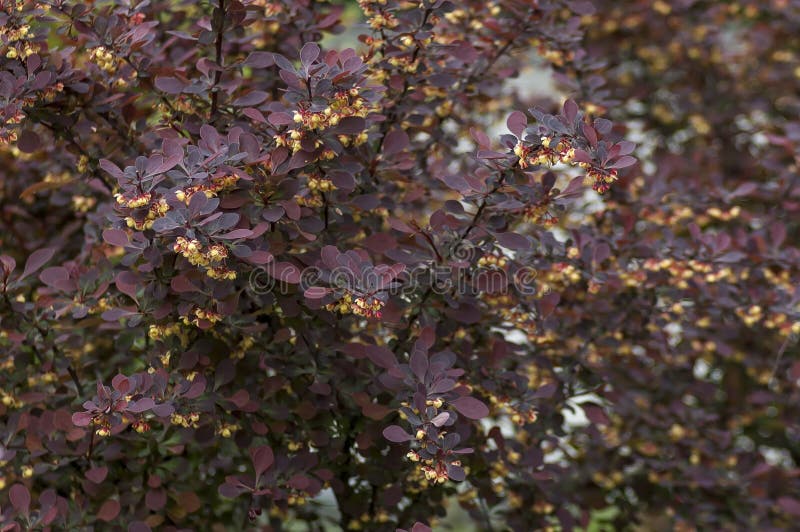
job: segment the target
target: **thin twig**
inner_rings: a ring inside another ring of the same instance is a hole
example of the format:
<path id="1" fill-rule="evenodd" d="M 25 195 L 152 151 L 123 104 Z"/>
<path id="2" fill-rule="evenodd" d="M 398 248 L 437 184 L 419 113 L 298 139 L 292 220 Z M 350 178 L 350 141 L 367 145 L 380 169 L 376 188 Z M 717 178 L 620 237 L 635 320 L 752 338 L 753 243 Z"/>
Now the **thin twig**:
<path id="1" fill-rule="evenodd" d="M 769 388 L 773 386 L 778 367 L 784 353 L 787 349 L 790 342 L 794 337 L 793 335 L 788 336 L 780 348 L 772 369 L 771 375 L 768 384 Z"/>
<path id="2" fill-rule="evenodd" d="M 225 0 L 219 0 L 219 7 L 215 18 L 216 28 L 215 57 L 215 62 L 218 68 L 215 72 L 214 77 L 214 83 L 211 90 L 211 104 L 210 119 L 213 120 L 217 113 L 218 109 L 218 98 L 219 92 L 218 87 L 222 74 L 222 47 L 224 35 L 225 17 Z"/>

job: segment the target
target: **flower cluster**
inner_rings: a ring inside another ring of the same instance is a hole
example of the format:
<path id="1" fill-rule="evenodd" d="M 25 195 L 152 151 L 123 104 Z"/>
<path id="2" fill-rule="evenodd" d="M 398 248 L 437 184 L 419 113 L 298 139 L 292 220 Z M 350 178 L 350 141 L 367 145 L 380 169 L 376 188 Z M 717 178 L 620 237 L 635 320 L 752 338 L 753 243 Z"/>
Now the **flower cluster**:
<path id="1" fill-rule="evenodd" d="M 554 226 L 558 224 L 559 218 L 552 213 L 550 205 L 551 205 L 549 196 L 544 198 L 533 204 L 527 205 L 523 208 L 522 213 L 523 219 L 529 223 L 537 225 Z"/>
<path id="2" fill-rule="evenodd" d="M 182 316 L 181 320 L 184 325 L 192 324 L 198 327 L 205 326 L 210 326 L 215 324 L 222 320 L 223 316 L 219 313 L 208 309 L 196 308 L 189 315 Z"/>
<path id="3" fill-rule="evenodd" d="M 177 199 L 182 202 L 188 204 L 195 193 L 202 192 L 208 198 L 216 197 L 220 192 L 232 190 L 240 178 L 234 174 L 226 174 L 221 176 L 213 177 L 210 179 L 210 183 L 195 185 L 183 189 L 179 189 L 174 192 Z"/>
<path id="4" fill-rule="evenodd" d="M 308 188 L 313 191 L 326 192 L 330 192 L 337 189 L 331 180 L 320 177 L 316 177 L 309 177 L 308 182 Z"/>
<path id="5" fill-rule="evenodd" d="M 478 267 L 487 267 L 494 268 L 503 269 L 508 265 L 508 260 L 502 255 L 493 253 L 489 253 L 482 256 L 478 259 L 477 264 Z"/>
<path id="6" fill-rule="evenodd" d="M 175 412 L 170 416 L 170 421 L 173 425 L 177 425 L 181 427 L 188 428 L 197 428 L 200 418 L 200 414 L 197 412 L 191 412 L 187 414 L 182 414 Z"/>
<path id="7" fill-rule="evenodd" d="M 228 256 L 228 249 L 222 244 L 214 244 L 204 247 L 200 241 L 196 239 L 188 239 L 182 236 L 178 236 L 173 247 L 173 251 L 179 254 L 188 260 L 192 265 L 204 267 L 207 276 L 213 279 L 222 280 L 234 280 L 237 276 L 235 271 L 228 267 L 222 264 Z"/>
<path id="8" fill-rule="evenodd" d="M 345 291 L 342 295 L 336 302 L 327 304 L 325 308 L 332 312 L 337 312 L 345 315 L 351 313 L 355 315 L 369 318 L 380 319 L 382 315 L 381 310 L 386 302 L 375 295 L 368 295 Z"/>
<path id="9" fill-rule="evenodd" d="M 592 188 L 597 192 L 601 194 L 607 192 L 610 188 L 611 184 L 615 182 L 618 178 L 618 173 L 616 169 L 606 170 L 594 167 L 590 167 L 587 163 L 578 163 L 587 169 L 587 178 L 592 184 Z"/>
<path id="10" fill-rule="evenodd" d="M 117 60 L 113 51 L 103 46 L 99 46 L 92 49 L 89 56 L 90 60 L 96 64 L 101 69 L 109 73 L 114 73 L 117 69 Z"/>
<path id="11" fill-rule="evenodd" d="M 119 208 L 129 213 L 124 219 L 127 227 L 140 231 L 151 229 L 156 219 L 163 217 L 170 210 L 170 206 L 164 198 L 154 201 L 150 192 L 146 193 L 141 193 L 130 196 L 120 193 L 115 194 L 116 203 Z"/>

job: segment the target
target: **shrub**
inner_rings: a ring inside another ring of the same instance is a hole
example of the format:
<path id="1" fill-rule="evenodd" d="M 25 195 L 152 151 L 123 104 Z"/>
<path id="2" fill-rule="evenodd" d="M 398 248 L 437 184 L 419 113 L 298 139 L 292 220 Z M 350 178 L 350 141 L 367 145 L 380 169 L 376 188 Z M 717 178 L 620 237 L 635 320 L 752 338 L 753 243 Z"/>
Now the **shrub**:
<path id="1" fill-rule="evenodd" d="M 311 529 L 428 530 L 457 502 L 480 529 L 549 530 L 647 525 L 654 528 L 751 529 L 787 527 L 800 513 L 797 338 L 800 333 L 798 223 L 798 65 L 800 22 L 789 2 L 711 3 L 687 2 L 362 0 L 355 4 L 301 1 L 77 2 L 1 1 L 0 157 L 6 170 L 0 193 L 2 395 L 0 402 L 3 529 L 280 530 L 299 520 Z M 510 90 L 508 82 L 532 65 L 557 83 L 523 77 L 536 91 Z M 335 44 L 358 33 L 350 48 Z"/>

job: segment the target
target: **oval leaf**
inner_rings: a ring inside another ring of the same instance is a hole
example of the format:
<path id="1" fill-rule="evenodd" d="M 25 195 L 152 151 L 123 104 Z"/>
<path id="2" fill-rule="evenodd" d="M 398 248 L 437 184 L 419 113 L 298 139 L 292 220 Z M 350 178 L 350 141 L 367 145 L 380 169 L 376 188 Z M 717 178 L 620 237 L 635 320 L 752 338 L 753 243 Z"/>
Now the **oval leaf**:
<path id="1" fill-rule="evenodd" d="M 43 248 L 32 253 L 27 260 L 23 272 L 18 280 L 22 280 L 23 279 L 40 269 L 45 263 L 51 259 L 55 252 L 55 248 Z"/>
<path id="2" fill-rule="evenodd" d="M 383 436 L 388 440 L 395 443 L 401 443 L 409 441 L 414 438 L 409 434 L 402 428 L 396 425 L 390 425 L 383 430 Z"/>
<path id="3" fill-rule="evenodd" d="M 485 417 L 489 415 L 489 408 L 481 401 L 472 397 L 462 397 L 450 402 L 459 413 L 468 418 L 477 420 Z"/>
<path id="4" fill-rule="evenodd" d="M 9 499 L 13 508 L 18 512 L 26 515 L 28 514 L 31 500 L 30 494 L 27 488 L 21 483 L 18 483 L 13 485 L 9 491 Z"/>

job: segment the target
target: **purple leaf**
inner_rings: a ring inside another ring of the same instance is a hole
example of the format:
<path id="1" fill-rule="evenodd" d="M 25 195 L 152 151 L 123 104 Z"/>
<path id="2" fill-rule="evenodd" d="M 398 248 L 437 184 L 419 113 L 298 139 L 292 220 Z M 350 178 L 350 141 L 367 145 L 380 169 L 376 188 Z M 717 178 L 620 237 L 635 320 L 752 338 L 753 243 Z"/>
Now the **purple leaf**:
<path id="1" fill-rule="evenodd" d="M 28 516 L 31 501 L 31 497 L 27 488 L 22 483 L 17 483 L 12 486 L 9 491 L 9 499 L 13 508 L 19 513 Z"/>
<path id="2" fill-rule="evenodd" d="M 412 352 L 409 363 L 411 369 L 414 374 L 420 381 L 424 381 L 428 368 L 428 357 L 425 351 L 415 346 Z"/>
<path id="3" fill-rule="evenodd" d="M 556 292 L 550 292 L 542 297 L 537 303 L 538 308 L 541 316 L 546 317 L 550 315 L 554 310 L 558 304 L 560 300 L 560 294 Z"/>
<path id="4" fill-rule="evenodd" d="M 366 127 L 366 122 L 363 118 L 354 116 L 350 117 L 347 117 L 341 120 L 335 130 L 337 134 L 356 135 L 362 132 Z"/>
<path id="5" fill-rule="evenodd" d="M 446 468 L 448 476 L 451 480 L 459 482 L 465 480 L 466 476 L 464 469 L 462 467 L 451 464 L 447 464 Z"/>
<path id="6" fill-rule="evenodd" d="M 593 148 L 597 146 L 598 140 L 597 133 L 595 129 L 591 126 L 583 122 L 582 127 L 583 133 L 589 143 Z"/>
<path id="7" fill-rule="evenodd" d="M 112 380 L 112 387 L 116 390 L 123 394 L 127 394 L 130 389 L 131 385 L 130 380 L 125 376 L 121 374 L 117 374 Z"/>
<path id="8" fill-rule="evenodd" d="M 590 403 L 583 403 L 581 406 L 588 420 L 594 424 L 599 425 L 607 425 L 611 422 L 608 417 L 605 413 L 603 409 L 598 405 Z"/>
<path id="9" fill-rule="evenodd" d="M 572 179 L 564 190 L 559 194 L 558 198 L 568 198 L 582 194 L 583 184 L 585 177 L 583 176 L 579 176 Z"/>
<path id="10" fill-rule="evenodd" d="M 30 130 L 25 130 L 20 133 L 17 143 L 17 146 L 22 153 L 32 153 L 39 149 L 41 145 L 41 140 L 38 134 Z"/>
<path id="11" fill-rule="evenodd" d="M 119 229 L 108 229 L 103 231 L 102 235 L 105 242 L 111 245 L 123 247 L 129 244 L 128 234 L 124 231 Z"/>
<path id="12" fill-rule="evenodd" d="M 252 236 L 253 232 L 249 229 L 237 229 L 221 235 L 217 235 L 217 238 L 224 239 L 237 239 L 246 238 Z"/>
<path id="13" fill-rule="evenodd" d="M 130 271 L 120 271 L 117 275 L 115 282 L 117 289 L 128 296 L 135 301 L 137 301 L 137 291 L 140 285 L 138 276 Z"/>
<path id="14" fill-rule="evenodd" d="M 308 299 L 313 299 L 311 300 L 319 299 L 323 298 L 333 291 L 329 288 L 313 286 L 305 289 L 304 296 Z"/>
<path id="15" fill-rule="evenodd" d="M 312 63 L 319 57 L 320 51 L 320 47 L 315 43 L 311 42 L 307 42 L 302 48 L 300 54 L 300 58 L 302 63 L 304 67 L 308 67 Z"/>
<path id="16" fill-rule="evenodd" d="M 575 149 L 574 158 L 573 157 L 574 162 L 592 164 L 593 160 L 592 156 L 584 150 L 580 149 Z"/>
<path id="17" fill-rule="evenodd" d="M 61 288 L 65 286 L 69 280 L 69 272 L 66 268 L 59 266 L 55 267 L 51 267 L 47 268 L 40 273 L 39 278 L 44 284 L 57 288 Z"/>
<path id="18" fill-rule="evenodd" d="M 395 425 L 390 425 L 383 430 L 383 436 L 388 440 L 395 443 L 401 443 L 409 441 L 413 439 L 412 435 L 408 434 L 404 429 L 399 426 Z"/>
<path id="19" fill-rule="evenodd" d="M 159 90 L 169 94 L 180 94 L 186 85 L 175 77 L 169 77 L 157 76 L 155 79 L 155 85 Z"/>
<path id="20" fill-rule="evenodd" d="M 470 419 L 480 419 L 489 416 L 489 408 L 481 401 L 472 397 L 461 397 L 451 402 L 452 406 L 461 414 Z"/>
<path id="21" fill-rule="evenodd" d="M 386 347 L 374 345 L 368 345 L 365 349 L 368 358 L 376 365 L 385 369 L 390 369 L 398 366 L 398 362 L 394 353 Z"/>
<path id="22" fill-rule="evenodd" d="M 429 393 L 438 394 L 445 393 L 453 389 L 456 385 L 456 381 L 452 379 L 445 378 L 438 381 L 430 388 Z"/>
<path id="23" fill-rule="evenodd" d="M 242 64 L 254 68 L 266 68 L 274 65 L 275 63 L 273 56 L 268 52 L 258 51 L 256 52 L 251 52 Z"/>
<path id="24" fill-rule="evenodd" d="M 518 138 L 522 138 L 523 132 L 527 126 L 527 118 L 525 114 L 519 111 L 515 111 L 510 114 L 507 120 L 507 126 L 510 131 Z"/>
<path id="25" fill-rule="evenodd" d="M 625 141 L 621 141 L 616 144 L 618 148 L 618 155 L 622 156 L 631 154 L 634 150 L 636 146 L 635 142 Z"/>
<path id="26" fill-rule="evenodd" d="M 151 411 L 157 416 L 162 418 L 167 417 L 174 413 L 175 409 L 171 404 L 166 403 L 162 403 L 156 405 L 152 407 Z M 184 397 L 187 395 L 185 393 Z"/>
<path id="27" fill-rule="evenodd" d="M 409 145 L 409 138 L 405 131 L 401 129 L 393 129 L 386 134 L 383 144 L 383 152 L 386 157 L 393 155 L 402 151 Z"/>
<path id="28" fill-rule="evenodd" d="M 637 158 L 630 156 L 623 156 L 616 160 L 610 167 L 611 168 L 620 169 L 625 168 L 631 166 L 637 162 Z"/>
<path id="29" fill-rule="evenodd" d="M 254 469 L 257 477 L 259 477 L 274 463 L 274 454 L 271 447 L 265 445 L 256 447 L 250 449 L 250 453 Z"/>
<path id="30" fill-rule="evenodd" d="M 531 248 L 531 243 L 528 237 L 512 232 L 504 232 L 496 235 L 498 243 L 502 246 L 512 250 L 522 250 Z"/>
<path id="31" fill-rule="evenodd" d="M 569 99 L 565 101 L 563 109 L 564 109 L 564 115 L 568 120 L 570 124 L 573 124 L 577 116 L 578 112 L 578 106 L 573 100 Z"/>
<path id="32" fill-rule="evenodd" d="M 124 177 L 124 174 L 120 168 L 110 161 L 106 159 L 99 159 L 99 167 L 107 172 L 117 179 L 120 179 Z"/>
<path id="33" fill-rule="evenodd" d="M 606 242 L 602 242 L 593 248 L 593 262 L 599 265 L 600 264 L 610 257 L 611 253 L 610 247 Z"/>
<path id="34" fill-rule="evenodd" d="M 269 96 L 266 92 L 262 91 L 252 91 L 242 96 L 241 96 L 233 101 L 232 104 L 237 107 L 251 107 L 260 104 L 266 100 Z"/>
<path id="35" fill-rule="evenodd" d="M 97 514 L 97 518 L 103 521 L 108 522 L 112 521 L 119 515 L 121 507 L 120 503 L 114 499 L 110 499 L 105 501 L 98 511 Z"/>
<path id="36" fill-rule="evenodd" d="M 50 248 L 45 248 L 35 251 L 28 257 L 22 275 L 16 280 L 20 281 L 40 269 L 45 263 L 51 259 L 55 252 L 55 248 L 49 247 Z"/>
<path id="37" fill-rule="evenodd" d="M 152 532 L 152 529 L 145 522 L 141 521 L 133 521 L 128 525 L 127 532 Z"/>
<path id="38" fill-rule="evenodd" d="M 783 512 L 791 515 L 800 517 L 800 500 L 786 496 L 778 498 L 777 502 Z"/>
<path id="39" fill-rule="evenodd" d="M 548 398 L 552 397 L 555 393 L 557 386 L 555 383 L 548 383 L 538 388 L 534 395 L 534 398 Z"/>
<path id="40" fill-rule="evenodd" d="M 154 399 L 146 397 L 134 402 L 130 404 L 127 408 L 128 412 L 139 413 L 152 409 L 155 405 Z"/>
<path id="41" fill-rule="evenodd" d="M 72 415 L 72 420 L 73 424 L 79 427 L 86 427 L 91 423 L 93 415 L 89 412 L 78 412 Z"/>
<path id="42" fill-rule="evenodd" d="M 158 489 L 151 489 L 147 491 L 145 498 L 145 504 L 147 508 L 154 512 L 157 512 L 165 506 L 167 501 L 166 492 L 163 488 Z"/>
<path id="43" fill-rule="evenodd" d="M 443 426 L 446 423 L 450 416 L 448 412 L 443 412 L 432 418 L 431 422 L 434 426 L 439 427 Z"/>
<path id="44" fill-rule="evenodd" d="M 88 470 L 85 474 L 86 478 L 92 482 L 96 484 L 102 483 L 105 479 L 108 473 L 108 467 L 104 466 L 99 467 L 95 467 Z"/>

